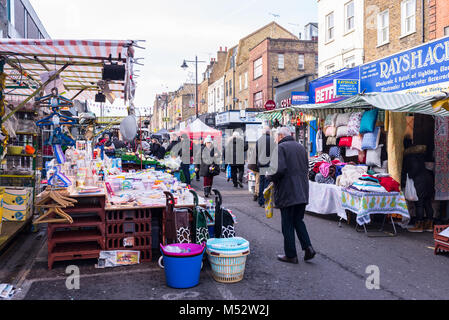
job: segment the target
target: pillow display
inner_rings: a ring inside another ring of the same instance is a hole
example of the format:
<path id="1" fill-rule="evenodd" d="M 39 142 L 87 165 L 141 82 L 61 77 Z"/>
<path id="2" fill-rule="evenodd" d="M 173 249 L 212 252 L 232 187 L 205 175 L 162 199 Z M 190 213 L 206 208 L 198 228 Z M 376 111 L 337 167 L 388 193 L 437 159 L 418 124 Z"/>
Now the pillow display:
<path id="1" fill-rule="evenodd" d="M 359 153 L 359 151 L 355 149 L 350 148 L 346 148 L 346 157 L 358 157 Z"/>
<path id="2" fill-rule="evenodd" d="M 339 146 L 342 147 L 346 147 L 351 148 L 352 144 L 352 139 L 354 138 L 350 137 L 342 137 L 339 142 Z"/>
<path id="3" fill-rule="evenodd" d="M 341 113 L 343 114 L 338 114 L 337 120 L 336 121 L 336 125 L 335 125 L 337 128 L 343 126 L 348 126 L 351 115 L 351 113 Z"/>
<path id="4" fill-rule="evenodd" d="M 358 135 L 353 137 L 352 142 L 351 148 L 354 149 L 361 151 L 363 150 L 362 147 L 363 135 Z"/>
<path id="5" fill-rule="evenodd" d="M 374 131 L 378 116 L 378 110 L 376 109 L 372 109 L 374 110 L 367 111 L 363 114 L 360 127 L 360 133 L 362 134 Z"/>
<path id="6" fill-rule="evenodd" d="M 367 155 L 367 151 L 363 150 L 365 151 L 359 151 L 358 160 L 359 163 L 361 164 L 365 164 L 366 162 Z"/>
<path id="7" fill-rule="evenodd" d="M 332 115 L 328 115 L 326 118 L 324 126 L 325 128 L 330 127 L 335 127 L 336 125 L 336 121 L 338 114 L 330 114 Z"/>
<path id="8" fill-rule="evenodd" d="M 327 127 L 325 130 L 325 136 L 328 137 L 335 137 L 336 135 L 337 128 L 335 127 Z"/>
<path id="9" fill-rule="evenodd" d="M 348 133 L 348 126 L 342 126 L 338 127 L 336 135 L 338 137 L 336 138 L 347 137 L 349 136 Z"/>
<path id="10" fill-rule="evenodd" d="M 364 134 L 362 144 L 362 150 L 373 150 L 377 149 L 379 144 L 381 131 L 380 128 L 381 127 L 377 127 L 374 132 Z"/>
<path id="11" fill-rule="evenodd" d="M 329 156 L 332 158 L 339 158 L 341 156 L 341 152 L 340 147 L 334 146 L 336 147 L 331 147 L 329 152 Z"/>
<path id="12" fill-rule="evenodd" d="M 335 137 L 328 137 L 327 140 L 326 145 L 333 145 L 333 146 L 337 145 L 337 138 Z"/>
<path id="13" fill-rule="evenodd" d="M 382 166 L 381 159 L 381 154 L 383 145 L 381 145 L 375 150 L 368 150 L 366 153 L 366 164 L 369 166 L 380 167 Z"/>
<path id="14" fill-rule="evenodd" d="M 361 121 L 362 119 L 363 113 L 361 112 L 355 112 L 357 113 L 352 113 L 348 123 L 348 132 L 349 136 L 357 136 L 360 132 Z"/>

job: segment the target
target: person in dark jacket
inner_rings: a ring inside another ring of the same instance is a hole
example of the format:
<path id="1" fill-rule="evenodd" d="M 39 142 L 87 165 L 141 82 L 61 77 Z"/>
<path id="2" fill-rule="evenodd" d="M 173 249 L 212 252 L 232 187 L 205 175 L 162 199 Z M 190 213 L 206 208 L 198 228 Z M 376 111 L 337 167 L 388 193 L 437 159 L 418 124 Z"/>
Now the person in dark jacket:
<path id="1" fill-rule="evenodd" d="M 433 226 L 434 212 L 432 205 L 432 200 L 434 196 L 434 177 L 432 172 L 426 169 L 425 164 L 425 150 L 421 150 L 424 152 L 419 152 L 419 148 L 413 145 L 411 140 L 407 138 L 404 141 L 405 152 L 403 162 L 402 179 L 402 185 L 405 187 L 407 176 L 413 180 L 418 198 L 418 202 L 414 202 L 415 208 L 416 222 L 414 227 L 407 230 L 414 233 L 421 233 L 425 231 L 429 232 L 433 232 L 434 230 Z M 423 216 L 425 212 L 426 217 Z"/>
<path id="2" fill-rule="evenodd" d="M 284 238 L 284 245 L 285 255 L 279 255 L 278 260 L 285 262 L 297 264 L 298 262 L 297 253 L 295 243 L 295 229 L 302 248 L 305 252 L 304 261 L 312 260 L 316 254 L 312 246 L 306 226 L 303 220 L 306 206 L 309 200 L 308 160 L 308 156 L 305 148 L 294 140 L 289 129 L 284 127 L 278 130 L 278 146 L 277 159 L 272 157 L 271 167 L 273 171 L 277 168 L 275 173 L 268 176 L 268 179 L 274 183 L 274 200 L 276 208 L 280 208 L 282 223 L 282 230 Z"/>
<path id="3" fill-rule="evenodd" d="M 190 164 L 191 165 L 193 153 L 191 141 L 188 135 L 187 134 L 183 134 L 179 143 L 180 144 L 176 144 L 176 147 L 173 147 L 172 152 L 175 148 L 177 150 L 177 154 L 181 159 L 181 167 L 180 167 L 183 173 L 185 179 L 185 183 L 189 186 L 191 185 Z"/>
<path id="4" fill-rule="evenodd" d="M 225 159 L 227 164 L 231 166 L 231 175 L 234 186 L 234 188 L 243 187 L 243 180 L 245 161 L 245 153 L 248 149 L 248 144 L 240 135 L 237 131 L 232 134 L 234 135 L 228 140 L 225 150 Z"/>
<path id="5" fill-rule="evenodd" d="M 164 147 L 160 144 L 160 142 L 157 138 L 153 138 L 152 140 L 151 151 L 151 155 L 159 160 L 164 159 L 165 155 L 166 152 Z"/>
<path id="6" fill-rule="evenodd" d="M 174 147 L 175 146 L 182 140 L 175 135 L 177 134 L 172 134 L 171 136 L 171 140 L 169 144 L 166 149 L 166 152 L 171 152 Z"/>
<path id="7" fill-rule="evenodd" d="M 212 188 L 213 184 L 213 180 L 214 176 L 210 172 L 210 167 L 217 163 L 216 160 L 218 158 L 218 154 L 217 154 L 210 135 L 205 139 L 201 154 L 200 176 L 204 178 L 204 194 L 207 199 L 211 193 Z"/>
<path id="8" fill-rule="evenodd" d="M 267 177 L 267 170 L 270 166 L 270 159 L 272 155 L 273 151 L 275 147 L 275 142 L 271 135 L 271 130 L 269 127 L 265 127 L 264 130 L 265 131 L 261 138 L 260 137 L 256 143 L 256 163 L 259 174 L 259 188 L 258 193 L 259 195 L 258 202 L 261 207 L 265 206 L 264 190 L 268 187 L 269 183 Z"/>

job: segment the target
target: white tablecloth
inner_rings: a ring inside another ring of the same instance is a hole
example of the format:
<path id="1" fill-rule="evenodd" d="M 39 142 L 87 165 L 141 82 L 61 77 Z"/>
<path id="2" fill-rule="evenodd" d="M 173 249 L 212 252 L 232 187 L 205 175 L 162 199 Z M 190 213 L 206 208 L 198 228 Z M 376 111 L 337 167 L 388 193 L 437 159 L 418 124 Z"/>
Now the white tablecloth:
<path id="1" fill-rule="evenodd" d="M 347 215 L 342 205 L 342 191 L 341 187 L 335 185 L 327 184 L 320 184 L 315 182 L 309 181 L 309 204 L 306 208 L 306 211 L 313 213 L 326 215 L 331 214 L 335 214 L 347 221 Z"/>

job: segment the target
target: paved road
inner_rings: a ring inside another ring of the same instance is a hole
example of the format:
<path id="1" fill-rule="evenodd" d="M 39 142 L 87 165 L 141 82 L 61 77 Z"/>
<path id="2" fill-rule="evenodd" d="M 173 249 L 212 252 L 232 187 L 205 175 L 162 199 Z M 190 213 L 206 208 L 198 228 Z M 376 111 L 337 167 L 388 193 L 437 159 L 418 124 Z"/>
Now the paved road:
<path id="1" fill-rule="evenodd" d="M 200 286 L 187 290 L 173 290 L 165 286 L 163 270 L 159 269 L 155 262 L 131 267 L 101 270 L 93 268 L 94 260 L 77 263 L 81 271 L 80 290 L 67 290 L 65 269 L 69 264 L 57 263 L 52 271 L 46 270 L 46 254 L 45 239 L 35 240 L 35 234 L 25 237 L 7 252 L 7 262 L 4 256 L 0 258 L 0 283 L 6 280 L 18 284 L 20 290 L 15 299 L 110 299 L 204 300 L 262 300 L 269 299 L 296 300 L 305 299 L 322 300 L 335 299 L 360 300 L 383 299 L 447 299 L 448 293 L 449 273 L 446 272 L 449 261 L 447 256 L 434 256 L 432 248 L 432 234 L 412 234 L 402 231 L 398 237 L 370 238 L 354 230 L 354 226 L 345 224 L 340 229 L 336 218 L 311 215 L 307 215 L 305 220 L 314 246 L 318 254 L 311 264 L 301 261 L 299 265 L 284 264 L 276 260 L 276 255 L 283 252 L 280 213 L 276 210 L 273 219 L 266 219 L 264 211 L 254 202 L 246 189 L 235 189 L 222 177 L 217 177 L 215 186 L 222 191 L 225 206 L 231 209 L 238 218 L 237 233 L 251 242 L 251 253 L 247 261 L 245 277 L 242 282 L 230 285 L 220 284 L 212 279 L 210 268 L 206 265 L 201 277 Z M 366 268 L 373 265 L 380 269 L 380 290 L 370 290 L 366 289 Z"/>

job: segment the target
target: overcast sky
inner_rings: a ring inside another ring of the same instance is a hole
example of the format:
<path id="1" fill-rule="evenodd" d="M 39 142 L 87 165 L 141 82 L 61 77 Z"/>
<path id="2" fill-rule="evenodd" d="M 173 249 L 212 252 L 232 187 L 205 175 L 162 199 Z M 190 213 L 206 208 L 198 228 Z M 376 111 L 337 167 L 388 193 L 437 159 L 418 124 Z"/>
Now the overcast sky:
<path id="1" fill-rule="evenodd" d="M 124 1 L 114 0 L 30 0 L 47 31 L 53 39 L 83 39 L 146 40 L 146 50 L 137 50 L 137 55 L 145 58 L 145 66 L 135 68 L 141 70 L 138 80 L 135 107 L 145 108 L 153 105 L 155 94 L 178 89 L 186 80 L 195 78 L 188 72 L 194 72 L 194 64 L 186 71 L 180 68 L 183 59 L 194 60 L 196 54 L 200 59 L 208 61 L 215 56 L 220 46 L 230 48 L 236 45 L 241 38 L 274 20 L 295 34 L 303 33 L 304 25 L 310 22 L 317 22 L 317 5 L 315 0 L 229 0 L 225 1 L 207 0 L 128 0 Z M 205 63 L 200 68 L 199 77 L 201 82 Z M 269 13 L 281 16 L 275 17 Z"/>

